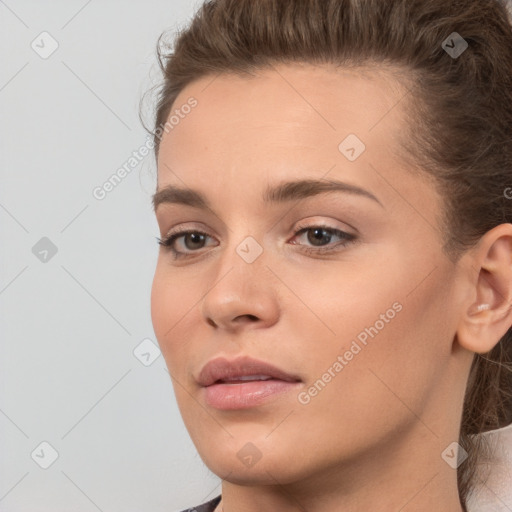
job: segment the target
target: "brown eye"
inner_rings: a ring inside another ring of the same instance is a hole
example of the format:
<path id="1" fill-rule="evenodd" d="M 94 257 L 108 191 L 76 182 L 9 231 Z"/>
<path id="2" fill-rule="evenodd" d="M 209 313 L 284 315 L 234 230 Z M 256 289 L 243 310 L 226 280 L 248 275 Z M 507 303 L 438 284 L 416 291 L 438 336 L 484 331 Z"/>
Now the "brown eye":
<path id="1" fill-rule="evenodd" d="M 192 250 L 202 248 L 202 244 L 204 243 L 206 235 L 200 233 L 193 232 L 183 235 L 184 244 L 187 249 Z"/>
<path id="2" fill-rule="evenodd" d="M 327 229 L 321 228 L 313 228 L 307 230 L 308 234 L 307 238 L 309 242 L 313 245 L 323 245 L 322 242 L 329 243 L 331 240 L 332 236 Z"/>
<path id="3" fill-rule="evenodd" d="M 172 252 L 175 258 L 185 257 L 192 254 L 205 247 L 205 243 L 210 236 L 205 233 L 197 231 L 182 231 L 172 234 L 171 234 L 162 240 L 157 238 L 159 245 L 168 249 Z"/>
<path id="4" fill-rule="evenodd" d="M 353 235 L 337 229 L 324 226 L 308 226 L 310 227 L 305 227 L 296 232 L 295 238 L 302 239 L 306 243 L 292 242 L 297 245 L 303 245 L 305 251 L 313 253 L 322 253 L 333 252 L 349 244 L 356 241 L 357 237 Z M 333 237 L 340 240 L 332 242 Z M 303 237 L 307 234 L 305 238 Z"/>

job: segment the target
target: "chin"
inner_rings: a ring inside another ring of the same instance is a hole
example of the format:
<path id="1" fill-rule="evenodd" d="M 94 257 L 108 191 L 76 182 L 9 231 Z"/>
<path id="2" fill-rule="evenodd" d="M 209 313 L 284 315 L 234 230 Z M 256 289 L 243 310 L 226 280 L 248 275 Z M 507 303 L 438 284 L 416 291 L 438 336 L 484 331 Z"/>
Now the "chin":
<path id="1" fill-rule="evenodd" d="M 197 446 L 198 451 L 205 465 L 215 474 L 221 478 L 235 484 L 244 485 L 259 484 L 263 485 L 287 484 L 307 477 L 306 471 L 310 471 L 311 467 L 304 467 L 304 472 L 301 464 L 311 464 L 310 457 L 305 457 L 303 451 L 290 446 L 283 445 L 282 440 L 277 438 L 272 443 L 270 439 L 263 439 L 268 435 L 268 431 L 260 437 L 254 436 L 252 442 L 250 436 L 237 436 L 224 443 L 213 443 L 206 441 L 203 446 Z"/>
<path id="2" fill-rule="evenodd" d="M 282 460 L 275 462 L 269 459 L 265 461 L 262 459 L 253 466 L 249 467 L 232 458 L 226 458 L 223 461 L 218 459 L 211 464 L 205 463 L 210 470 L 220 478 L 234 484 L 241 485 L 261 485 L 270 486 L 274 485 L 278 482 L 283 485 L 295 482 L 306 476 L 302 474 L 294 467 Z"/>

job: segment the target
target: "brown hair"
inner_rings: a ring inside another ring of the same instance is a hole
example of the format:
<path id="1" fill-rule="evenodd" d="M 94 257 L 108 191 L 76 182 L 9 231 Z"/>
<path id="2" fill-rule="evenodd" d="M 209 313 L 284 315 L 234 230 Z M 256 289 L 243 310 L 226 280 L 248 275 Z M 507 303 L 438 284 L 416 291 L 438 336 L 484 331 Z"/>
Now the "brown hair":
<path id="1" fill-rule="evenodd" d="M 179 93 L 194 80 L 221 73 L 250 73 L 277 63 L 333 63 L 337 66 L 359 68 L 379 66 L 393 74 L 402 73 L 401 82 L 411 93 L 404 106 L 410 128 L 401 141 L 401 156 L 433 178 L 445 201 L 442 223 L 446 254 L 454 261 L 489 230 L 502 223 L 512 222 L 512 203 L 505 192 L 512 183 L 512 31 L 505 0 L 209 0 L 202 5 L 188 27 L 179 31 L 172 50 L 162 50 L 162 34 L 157 43 L 158 60 L 165 79 L 159 89 L 153 135 L 157 159 L 161 133 L 156 129 L 163 126 Z M 475 435 L 512 423 L 512 384 L 510 364 L 512 360 L 512 329 L 511 328 L 490 353 L 474 356 L 465 395 L 459 441 L 470 457 L 457 469 L 459 495 L 463 508 L 476 481 L 478 463 L 492 455 L 484 437 Z M 455 31 L 467 42 L 468 48 L 459 56 L 449 55 Z M 441 43 L 449 41 L 447 50 Z"/>

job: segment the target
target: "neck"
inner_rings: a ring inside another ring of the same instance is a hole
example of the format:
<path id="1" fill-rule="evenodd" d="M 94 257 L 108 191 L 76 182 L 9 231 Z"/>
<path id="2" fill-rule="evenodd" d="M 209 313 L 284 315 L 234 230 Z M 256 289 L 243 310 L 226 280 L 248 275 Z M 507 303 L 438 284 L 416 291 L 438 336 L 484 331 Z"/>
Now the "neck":
<path id="1" fill-rule="evenodd" d="M 342 512 L 358 512 L 372 510 L 383 512 L 432 512 L 465 512 L 459 500 L 457 484 L 457 472 L 440 456 L 451 442 L 452 436 L 437 437 L 419 424 L 415 433 L 403 434 L 415 442 L 391 442 L 377 454 L 374 449 L 365 454 L 359 454 L 356 461 L 347 461 L 302 478 L 286 482 L 282 475 L 274 474 L 271 467 L 260 467 L 258 474 L 254 473 L 258 466 L 251 469 L 250 480 L 244 481 L 243 475 L 237 475 L 238 484 L 224 479 L 222 486 L 222 500 L 215 512 L 261 512 L 269 510 L 278 510 L 284 512 L 330 512 L 334 510 Z M 254 485 L 256 478 L 260 482 Z"/>

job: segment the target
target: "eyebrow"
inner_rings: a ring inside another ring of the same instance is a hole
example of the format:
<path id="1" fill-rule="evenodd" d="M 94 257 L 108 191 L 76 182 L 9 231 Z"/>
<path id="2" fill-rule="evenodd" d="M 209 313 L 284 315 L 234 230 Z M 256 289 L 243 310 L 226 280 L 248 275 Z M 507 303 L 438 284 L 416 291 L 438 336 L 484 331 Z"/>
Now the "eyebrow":
<path id="1" fill-rule="evenodd" d="M 269 186 L 263 196 L 264 203 L 280 203 L 312 197 L 323 193 L 336 192 L 342 192 L 368 198 L 376 202 L 382 207 L 384 207 L 378 198 L 368 191 L 355 185 L 349 184 L 344 182 L 331 180 L 315 180 L 311 179 L 304 180 L 284 182 L 274 186 Z M 155 193 L 152 197 L 153 206 L 155 213 L 159 205 L 164 204 L 180 204 L 198 208 L 212 210 L 211 206 L 203 194 L 193 189 L 179 187 L 172 185 L 168 185 Z"/>

